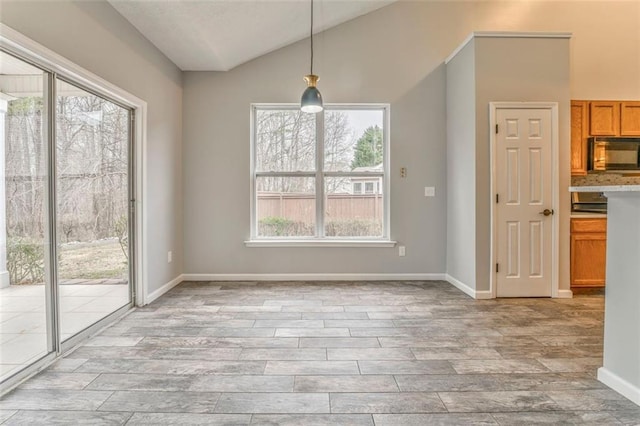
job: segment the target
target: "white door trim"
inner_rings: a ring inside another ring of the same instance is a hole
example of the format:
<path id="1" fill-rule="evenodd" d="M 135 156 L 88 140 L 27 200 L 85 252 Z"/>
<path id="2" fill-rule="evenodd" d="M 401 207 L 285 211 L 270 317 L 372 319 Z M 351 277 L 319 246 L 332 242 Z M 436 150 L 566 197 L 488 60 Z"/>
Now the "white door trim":
<path id="1" fill-rule="evenodd" d="M 144 306 L 148 289 L 146 268 L 148 264 L 147 253 L 147 212 L 144 208 L 146 204 L 147 194 L 147 102 L 91 72 L 4 24 L 0 22 L 0 46 L 10 51 L 48 71 L 67 78 L 92 90 L 133 109 L 135 113 L 134 138 L 135 157 L 136 217 L 136 248 L 135 252 L 136 282 L 134 306 Z"/>
<path id="2" fill-rule="evenodd" d="M 490 132 L 490 168 L 491 172 L 490 215 L 491 230 L 490 235 L 490 290 L 492 299 L 497 297 L 497 277 L 495 266 L 497 255 L 497 229 L 495 209 L 496 204 L 495 200 L 496 188 L 496 157 L 497 153 L 495 147 L 496 139 L 495 127 L 497 123 L 497 109 L 549 109 L 551 113 L 551 133 L 552 177 L 551 181 L 552 189 L 552 200 L 555 213 L 552 217 L 552 249 L 551 298 L 560 297 L 559 292 L 559 217 L 560 213 L 559 192 L 559 129 L 558 102 L 490 102 L 489 106 Z"/>

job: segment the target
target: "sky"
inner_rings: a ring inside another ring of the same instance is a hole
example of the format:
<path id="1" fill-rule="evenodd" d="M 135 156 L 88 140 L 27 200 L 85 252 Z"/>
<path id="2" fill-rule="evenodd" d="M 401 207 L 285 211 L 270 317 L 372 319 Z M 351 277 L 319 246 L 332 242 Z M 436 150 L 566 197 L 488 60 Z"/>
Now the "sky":
<path id="1" fill-rule="evenodd" d="M 382 128 L 383 126 L 383 112 L 380 110 L 359 110 L 361 111 L 348 110 L 343 112 L 348 115 L 350 128 L 353 130 L 356 139 L 360 137 L 368 127 L 378 124 L 377 125 Z"/>

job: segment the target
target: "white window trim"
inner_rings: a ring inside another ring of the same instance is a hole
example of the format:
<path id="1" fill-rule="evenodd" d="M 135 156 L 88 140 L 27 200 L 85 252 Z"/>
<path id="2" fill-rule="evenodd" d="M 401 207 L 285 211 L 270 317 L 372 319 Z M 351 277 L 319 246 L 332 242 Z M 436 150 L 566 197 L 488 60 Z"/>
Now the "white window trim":
<path id="1" fill-rule="evenodd" d="M 245 241 L 246 247 L 358 247 L 362 248 L 369 247 L 374 247 L 386 248 L 396 246 L 396 241 L 378 239 L 374 240 L 360 240 L 356 239 L 350 240 L 346 238 L 337 239 L 333 238 L 301 239 L 286 239 L 288 238 L 276 239 L 260 238 L 260 239 Z"/>
<path id="2" fill-rule="evenodd" d="M 316 221 L 316 236 L 312 237 L 292 238 L 277 238 L 259 237 L 257 233 L 255 171 L 256 159 L 255 143 L 256 139 L 255 119 L 257 110 L 271 109 L 298 108 L 299 104 L 285 103 L 252 103 L 250 108 L 250 238 L 244 242 L 247 247 L 394 247 L 397 242 L 391 240 L 390 233 L 390 105 L 385 103 L 349 104 L 325 104 L 325 108 L 333 110 L 369 109 L 383 111 L 383 174 L 375 174 L 368 172 L 361 173 L 362 176 L 375 176 L 383 179 L 383 209 L 384 213 L 383 222 L 383 235 L 379 237 L 368 238 L 346 237 L 324 237 L 324 187 L 320 187 L 324 182 L 322 177 L 340 176 L 345 175 L 354 176 L 354 172 L 322 172 L 324 157 L 324 143 L 318 143 L 324 127 L 324 113 L 317 115 L 316 132 L 316 171 L 311 173 L 299 172 L 288 173 L 278 172 L 274 174 L 300 176 L 311 175 L 316 177 L 316 218 L 323 218 Z"/>

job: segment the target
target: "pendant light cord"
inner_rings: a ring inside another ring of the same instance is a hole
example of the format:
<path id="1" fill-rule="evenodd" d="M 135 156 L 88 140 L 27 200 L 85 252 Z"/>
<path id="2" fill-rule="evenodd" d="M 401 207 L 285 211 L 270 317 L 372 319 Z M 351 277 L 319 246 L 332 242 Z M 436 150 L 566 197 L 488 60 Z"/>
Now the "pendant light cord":
<path id="1" fill-rule="evenodd" d="M 310 34 L 310 38 L 311 50 L 310 48 L 311 56 L 311 67 L 310 74 L 313 75 L 313 61 L 314 57 L 313 42 L 313 17 L 314 11 L 313 4 L 313 0 L 311 0 L 311 23 L 310 27 L 311 29 Z"/>

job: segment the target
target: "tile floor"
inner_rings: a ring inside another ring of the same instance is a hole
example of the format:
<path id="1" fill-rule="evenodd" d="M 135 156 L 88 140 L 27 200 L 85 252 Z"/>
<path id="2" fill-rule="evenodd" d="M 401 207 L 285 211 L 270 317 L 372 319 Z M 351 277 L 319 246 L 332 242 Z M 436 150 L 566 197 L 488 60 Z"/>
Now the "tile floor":
<path id="1" fill-rule="evenodd" d="M 18 285 L 0 289 L 0 382 L 48 353 L 47 324 L 45 302 L 45 285 Z M 63 339 L 70 337 L 128 303 L 129 298 L 128 287 L 125 283 L 116 284 L 117 280 L 96 280 L 90 281 L 72 280 L 76 282 L 67 282 L 60 285 L 61 329 Z"/>
<path id="2" fill-rule="evenodd" d="M 138 309 L 0 400 L 0 420 L 8 424 L 75 424 L 340 425 L 403 425 L 640 424 L 640 408 L 594 379 L 601 362 L 603 305 L 602 295 L 577 296 L 573 299 L 511 299 L 475 301 L 445 282 L 305 283 L 186 283 L 177 287 L 151 305 Z"/>

